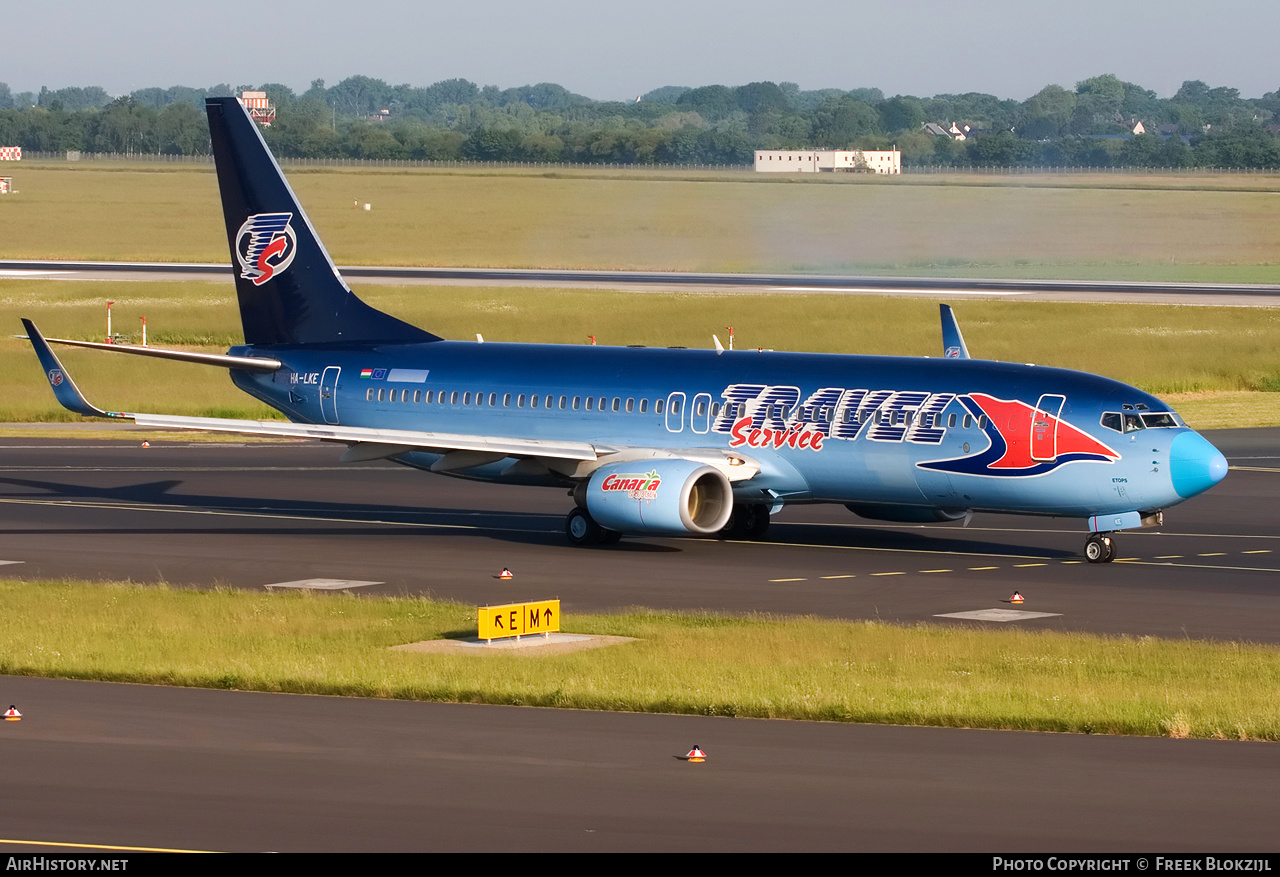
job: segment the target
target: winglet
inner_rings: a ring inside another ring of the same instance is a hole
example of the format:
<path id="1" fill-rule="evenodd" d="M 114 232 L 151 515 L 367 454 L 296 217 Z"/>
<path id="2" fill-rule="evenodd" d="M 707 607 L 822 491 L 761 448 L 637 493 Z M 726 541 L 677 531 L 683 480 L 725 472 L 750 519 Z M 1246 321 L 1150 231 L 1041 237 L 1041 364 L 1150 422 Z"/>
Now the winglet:
<path id="1" fill-rule="evenodd" d="M 23 318 L 22 322 L 57 400 L 68 410 L 82 415 L 113 418 L 124 416 L 117 413 L 104 411 L 90 404 L 78 388 L 57 357 L 48 343 L 36 327 L 30 320 Z"/>
<path id="2" fill-rule="evenodd" d="M 945 358 L 969 359 L 970 357 L 955 317 L 951 307 L 941 303 L 940 307 L 944 353 Z"/>

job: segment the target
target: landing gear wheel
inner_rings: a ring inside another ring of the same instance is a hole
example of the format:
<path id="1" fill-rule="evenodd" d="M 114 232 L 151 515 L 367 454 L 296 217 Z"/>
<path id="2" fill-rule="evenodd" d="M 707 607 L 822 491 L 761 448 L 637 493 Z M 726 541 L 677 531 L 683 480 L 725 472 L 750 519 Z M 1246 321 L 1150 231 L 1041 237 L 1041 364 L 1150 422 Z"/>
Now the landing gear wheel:
<path id="1" fill-rule="evenodd" d="M 749 505 L 735 505 L 728 521 L 718 534 L 718 538 L 733 540 L 757 540 L 763 537 L 769 526 L 769 508 L 761 504 L 751 504 Z"/>
<path id="2" fill-rule="evenodd" d="M 566 516 L 565 527 L 566 534 L 571 544 L 578 546 L 583 546 L 599 544 L 603 541 L 606 531 L 597 524 L 586 511 L 580 508 L 575 508 Z"/>
<path id="3" fill-rule="evenodd" d="M 746 538 L 746 532 L 744 524 L 744 508 L 735 505 L 727 522 L 717 535 L 717 538 L 724 540 L 740 540 Z"/>
<path id="4" fill-rule="evenodd" d="M 1102 534 L 1092 534 L 1087 540 L 1085 546 L 1085 556 L 1089 563 L 1104 563 L 1111 562 L 1115 555 L 1115 548 L 1110 537 Z"/>
<path id="5" fill-rule="evenodd" d="M 744 509 L 744 518 L 743 522 L 746 538 L 754 541 L 762 539 L 769 528 L 770 522 L 770 515 L 768 507 L 762 504 L 755 504 Z"/>

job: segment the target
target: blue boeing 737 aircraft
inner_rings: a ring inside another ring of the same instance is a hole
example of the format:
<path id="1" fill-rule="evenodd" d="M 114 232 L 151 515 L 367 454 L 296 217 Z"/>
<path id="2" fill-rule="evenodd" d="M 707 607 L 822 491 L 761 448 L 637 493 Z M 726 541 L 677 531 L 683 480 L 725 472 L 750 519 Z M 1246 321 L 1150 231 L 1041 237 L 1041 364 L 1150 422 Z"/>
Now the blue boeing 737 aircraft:
<path id="1" fill-rule="evenodd" d="M 1207 490 L 1226 476 L 1226 458 L 1157 398 L 1111 379 L 1062 369 L 971 359 L 950 309 L 942 305 L 944 357 L 931 358 L 446 341 L 364 304 L 342 280 L 248 113 L 232 97 L 207 100 L 207 113 L 246 343 L 221 356 L 64 340 L 59 343 L 226 367 L 235 385 L 283 413 L 289 423 L 105 412 L 86 401 L 33 323 L 22 321 L 60 403 L 83 415 L 125 418 L 146 426 L 322 439 L 346 444 L 345 461 L 382 459 L 461 478 L 567 488 L 575 503 L 564 524 L 570 541 L 581 546 L 614 541 L 622 534 L 763 536 L 771 516 L 788 503 L 840 503 L 865 518 L 896 522 L 957 521 L 981 512 L 1073 517 L 1087 523 L 1086 558 L 1095 563 L 1114 558 L 1111 532 L 1160 524 L 1163 510 Z"/>

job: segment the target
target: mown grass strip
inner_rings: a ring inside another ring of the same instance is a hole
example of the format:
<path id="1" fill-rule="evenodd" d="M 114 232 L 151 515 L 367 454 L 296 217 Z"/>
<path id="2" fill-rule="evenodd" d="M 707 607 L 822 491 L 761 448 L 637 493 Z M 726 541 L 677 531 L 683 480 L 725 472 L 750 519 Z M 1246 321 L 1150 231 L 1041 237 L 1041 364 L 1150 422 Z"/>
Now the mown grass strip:
<path id="1" fill-rule="evenodd" d="M 1164 281 L 1277 282 L 1280 250 L 1276 175 L 1216 176 L 1134 174 L 1015 176 L 940 175 L 863 180 L 837 174 L 800 178 L 737 172 L 487 169 L 371 169 L 366 168 L 288 168 L 293 187 L 338 264 L 716 271 L 850 273 Z M 5 197 L 6 222 L 0 257 L 164 261 L 224 261 L 228 256 L 213 170 L 207 165 L 165 168 L 145 165 L 24 164 L 15 195 Z M 373 210 L 352 210 L 353 198 Z"/>
<path id="2" fill-rule="evenodd" d="M 712 333 L 727 341 L 726 326 L 734 325 L 738 348 L 936 357 L 941 352 L 936 301 L 903 298 L 826 295 L 731 295 L 627 292 L 592 290 L 371 285 L 358 290 L 369 303 L 445 337 L 470 340 L 481 332 L 486 340 L 582 344 L 593 334 L 601 344 L 710 348 Z M 1060 366 L 1106 375 L 1165 397 L 1197 428 L 1280 425 L 1280 311 L 1266 308 L 1234 308 L 965 301 L 957 309 L 971 352 L 985 358 Z M 241 341 L 239 317 L 231 285 L 199 282 L 159 284 L 0 279 L 0 330 L 21 331 L 19 316 L 32 317 L 49 336 L 101 340 L 108 294 L 114 299 L 115 330 L 135 335 L 145 315 L 151 344 L 220 352 Z M 233 387 L 222 369 L 70 349 L 59 353 L 92 402 L 114 410 L 246 418 L 273 417 L 270 409 Z M 0 422 L 79 420 L 56 404 L 28 343 L 0 335 L 0 372 L 12 376 L 0 401 Z"/>
<path id="3" fill-rule="evenodd" d="M 0 618 L 0 673 L 249 690 L 628 711 L 1071 732 L 1280 740 L 1280 649 L 1258 645 L 984 629 L 968 626 L 895 626 L 873 622 L 635 611 L 608 615 L 565 614 L 568 631 L 634 637 L 638 642 L 585 652 L 537 657 L 529 653 L 469 655 L 404 653 L 389 648 L 398 644 L 474 633 L 474 608 L 419 598 L 380 598 L 232 590 L 198 591 L 128 585 L 7 581 L 0 584 L 6 611 Z"/>

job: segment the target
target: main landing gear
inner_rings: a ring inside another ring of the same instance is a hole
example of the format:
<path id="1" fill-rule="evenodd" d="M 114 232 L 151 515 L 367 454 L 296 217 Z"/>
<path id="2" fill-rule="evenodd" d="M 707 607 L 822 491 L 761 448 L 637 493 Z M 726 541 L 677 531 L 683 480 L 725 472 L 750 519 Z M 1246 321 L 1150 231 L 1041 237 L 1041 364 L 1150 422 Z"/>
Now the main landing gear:
<path id="1" fill-rule="evenodd" d="M 622 537 L 620 532 L 601 527 L 584 508 L 574 508 L 566 517 L 565 530 L 570 543 L 576 546 L 584 546 L 616 543 Z"/>
<path id="2" fill-rule="evenodd" d="M 768 506 L 761 504 L 752 504 L 748 505 L 735 505 L 728 522 L 719 534 L 719 538 L 734 540 L 758 540 L 763 538 L 770 524 L 770 514 Z"/>
<path id="3" fill-rule="evenodd" d="M 1086 540 L 1084 552 L 1087 560 L 1091 563 L 1109 563 L 1115 558 L 1115 547 L 1109 534 L 1093 533 Z"/>

